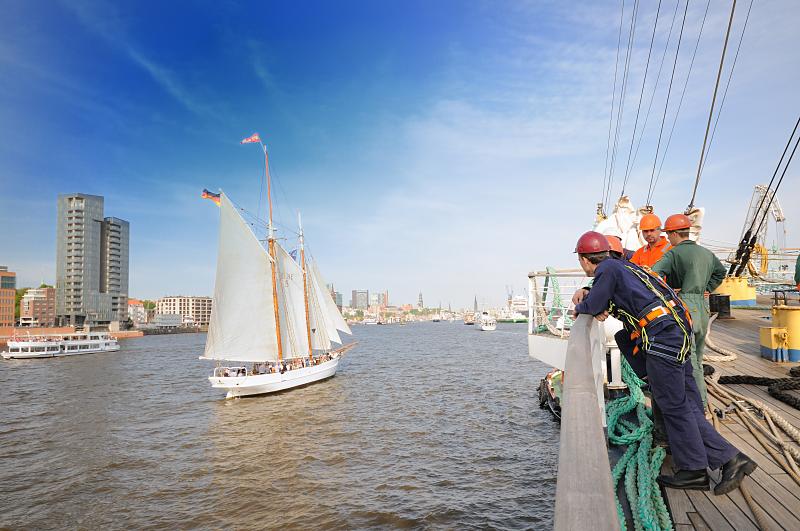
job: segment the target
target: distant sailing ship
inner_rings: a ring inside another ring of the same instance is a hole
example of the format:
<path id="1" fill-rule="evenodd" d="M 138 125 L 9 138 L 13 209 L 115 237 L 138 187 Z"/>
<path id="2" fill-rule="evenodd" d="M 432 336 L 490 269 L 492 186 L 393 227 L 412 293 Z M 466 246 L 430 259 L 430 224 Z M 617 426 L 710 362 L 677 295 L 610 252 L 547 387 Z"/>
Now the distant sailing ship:
<path id="1" fill-rule="evenodd" d="M 239 363 L 235 366 L 218 364 L 209 380 L 214 388 L 226 389 L 228 398 L 271 393 L 308 384 L 334 376 L 341 356 L 355 343 L 331 350 L 332 343 L 343 343 L 338 332 L 352 333 L 335 304 L 315 262 L 306 263 L 302 225 L 299 231 L 299 263 L 276 242 L 273 225 L 269 172 L 267 168 L 268 200 L 270 209 L 267 248 L 261 243 L 225 193 L 214 194 L 204 190 L 203 196 L 212 199 L 220 207 L 220 233 L 213 307 L 204 354 L 199 358 Z M 261 142 L 256 134 L 242 143 Z"/>

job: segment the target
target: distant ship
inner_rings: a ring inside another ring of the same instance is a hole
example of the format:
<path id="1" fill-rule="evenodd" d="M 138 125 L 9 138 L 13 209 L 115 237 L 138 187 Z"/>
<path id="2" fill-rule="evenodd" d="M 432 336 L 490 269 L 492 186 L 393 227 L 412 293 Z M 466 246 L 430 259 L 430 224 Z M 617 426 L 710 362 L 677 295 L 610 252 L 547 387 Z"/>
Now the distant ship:
<path id="1" fill-rule="evenodd" d="M 28 336 L 16 336 L 8 341 L 8 350 L 0 354 L 5 359 L 25 359 L 58 357 L 94 353 L 118 351 L 120 348 L 116 338 L 112 336 L 107 332 L 77 332 L 69 334 L 59 334 Z"/>
<path id="2" fill-rule="evenodd" d="M 466 312 L 465 311 L 463 320 L 465 325 L 474 325 L 475 321 L 475 314 L 472 312 Z"/>
<path id="3" fill-rule="evenodd" d="M 479 325 L 481 331 L 492 331 L 496 330 L 497 326 L 497 320 L 492 316 L 488 314 L 485 310 L 479 317 Z"/>

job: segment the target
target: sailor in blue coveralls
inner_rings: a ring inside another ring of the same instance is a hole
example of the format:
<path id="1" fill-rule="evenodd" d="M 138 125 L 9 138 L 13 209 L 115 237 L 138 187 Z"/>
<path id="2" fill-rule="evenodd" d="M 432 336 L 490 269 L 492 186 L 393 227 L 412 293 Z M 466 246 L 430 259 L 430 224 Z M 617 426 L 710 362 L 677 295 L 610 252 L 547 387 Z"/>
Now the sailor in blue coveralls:
<path id="1" fill-rule="evenodd" d="M 709 490 L 708 468 L 723 467 L 721 480 L 714 490 L 715 494 L 724 494 L 738 488 L 743 478 L 755 470 L 756 464 L 723 438 L 705 418 L 700 397 L 692 372 L 692 365 L 688 362 L 691 349 L 692 331 L 690 316 L 678 297 L 660 278 L 629 262 L 609 258 L 609 243 L 602 234 L 591 231 L 581 236 L 576 247 L 581 267 L 594 281 L 590 290 L 580 290 L 576 294 L 575 314 L 590 314 L 601 322 L 610 314 L 624 323 L 625 334 L 617 334 L 617 343 L 626 358 L 635 360 L 646 372 L 653 396 L 662 411 L 667 435 L 677 474 L 658 476 L 658 482 L 667 487 L 679 489 Z"/>

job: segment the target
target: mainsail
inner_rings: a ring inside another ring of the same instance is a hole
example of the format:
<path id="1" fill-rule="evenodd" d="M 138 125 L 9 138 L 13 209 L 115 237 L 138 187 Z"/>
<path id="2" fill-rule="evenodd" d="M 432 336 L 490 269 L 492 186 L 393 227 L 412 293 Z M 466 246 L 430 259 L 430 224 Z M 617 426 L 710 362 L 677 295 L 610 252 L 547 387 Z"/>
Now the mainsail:
<path id="1" fill-rule="evenodd" d="M 278 354 L 271 280 L 271 268 L 269 255 L 228 198 L 223 192 L 220 196 L 220 232 L 214 295 L 212 311 L 205 349 L 202 358 L 235 361 L 277 361 Z"/>
<path id="2" fill-rule="evenodd" d="M 283 358 L 296 358 L 308 356 L 308 335 L 306 323 L 305 307 L 303 289 L 303 273 L 301 267 L 277 242 L 275 246 L 278 269 L 278 297 L 281 325 L 283 354 Z"/>

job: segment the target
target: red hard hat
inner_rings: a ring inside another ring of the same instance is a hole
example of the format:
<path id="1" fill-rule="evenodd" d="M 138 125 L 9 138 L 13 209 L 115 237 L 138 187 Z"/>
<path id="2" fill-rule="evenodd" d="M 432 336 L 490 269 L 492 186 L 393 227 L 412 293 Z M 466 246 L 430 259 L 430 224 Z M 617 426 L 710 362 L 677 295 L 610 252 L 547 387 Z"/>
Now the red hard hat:
<path id="1" fill-rule="evenodd" d="M 581 236 L 577 242 L 575 252 L 581 254 L 590 254 L 603 252 L 607 252 L 611 249 L 609 242 L 603 234 L 595 231 L 588 231 Z"/>
<path id="2" fill-rule="evenodd" d="M 645 214 L 640 220 L 639 226 L 640 230 L 653 230 L 661 228 L 661 222 L 659 218 L 654 214 Z"/>
<path id="3" fill-rule="evenodd" d="M 683 214 L 675 214 L 668 217 L 665 224 L 664 230 L 668 232 L 674 231 L 685 230 L 690 229 L 692 224 L 690 218 Z"/>
<path id="4" fill-rule="evenodd" d="M 610 251 L 616 252 L 620 254 L 624 253 L 621 241 L 618 237 L 614 236 L 605 236 L 608 242 L 610 247 Z"/>

